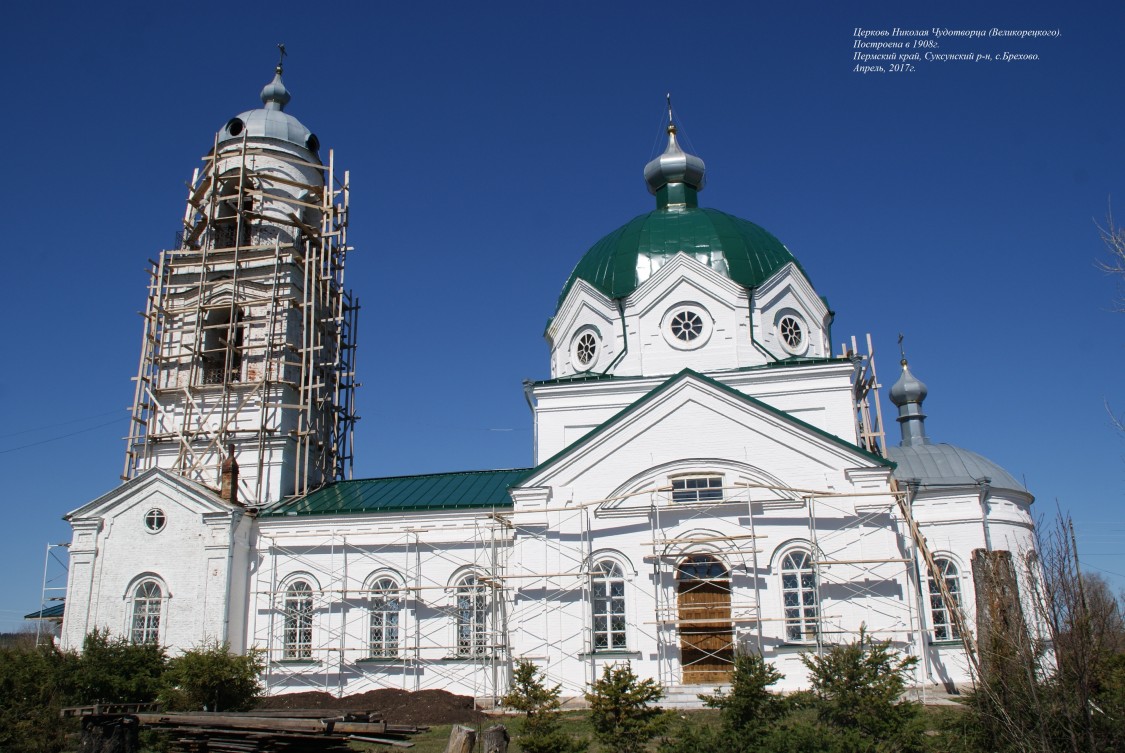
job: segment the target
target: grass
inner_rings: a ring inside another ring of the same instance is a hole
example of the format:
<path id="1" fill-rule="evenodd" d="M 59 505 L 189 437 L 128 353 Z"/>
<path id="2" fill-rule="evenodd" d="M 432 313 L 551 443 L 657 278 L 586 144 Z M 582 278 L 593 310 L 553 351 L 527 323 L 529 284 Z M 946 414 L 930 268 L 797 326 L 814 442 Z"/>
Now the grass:
<path id="1" fill-rule="evenodd" d="M 412 753 L 444 753 L 453 725 L 436 725 L 426 732 L 408 738 L 415 745 L 408 750 Z M 593 729 L 589 721 L 589 711 L 567 711 L 562 714 L 563 730 L 572 736 L 588 739 L 590 750 L 597 750 L 597 745 L 593 741 Z M 519 734 L 521 715 L 493 717 L 475 726 L 479 738 L 484 730 L 496 724 L 504 725 L 512 738 L 508 749 L 509 753 L 523 753 L 517 739 Z M 710 710 L 694 710 L 690 711 L 668 712 L 677 717 L 690 717 L 694 719 L 717 718 L 718 711 Z M 385 746 L 361 745 L 354 746 L 366 752 L 380 751 L 384 753 L 393 749 Z M 649 748 L 654 751 L 658 743 L 654 742 Z M 676 729 L 674 720 L 669 730 Z"/>
<path id="2" fill-rule="evenodd" d="M 435 725 L 426 732 L 408 738 L 415 746 L 407 750 L 411 753 L 444 753 L 453 725 Z M 563 728 L 567 733 L 589 740 L 589 750 L 597 750 L 598 746 L 593 740 L 593 729 L 589 722 L 589 713 L 585 711 L 563 712 Z M 500 724 L 506 726 L 512 739 L 509 745 L 509 753 L 523 753 L 517 741 L 520 728 L 520 715 L 493 717 L 475 726 L 479 739 L 482 732 L 493 725 Z M 711 709 L 668 711 L 673 718 L 667 732 L 672 733 L 676 732 L 678 720 L 689 720 L 699 723 L 718 723 L 719 712 Z M 931 707 L 923 707 L 922 717 L 925 725 L 933 733 L 940 729 L 950 717 L 962 713 L 961 709 L 954 707 Z M 386 746 L 353 744 L 354 748 L 365 753 L 386 752 L 397 749 Z M 649 747 L 649 751 L 655 751 L 659 743 L 655 740 Z"/>

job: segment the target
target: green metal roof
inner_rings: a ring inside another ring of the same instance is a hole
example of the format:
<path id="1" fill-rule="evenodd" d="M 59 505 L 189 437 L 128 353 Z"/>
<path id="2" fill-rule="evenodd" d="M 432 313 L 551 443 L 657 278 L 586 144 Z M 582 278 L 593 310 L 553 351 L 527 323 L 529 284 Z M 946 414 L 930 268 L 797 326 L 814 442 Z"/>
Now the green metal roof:
<path id="1" fill-rule="evenodd" d="M 789 262 L 799 264 L 789 251 L 776 237 L 756 224 L 714 209 L 689 206 L 673 206 L 658 209 L 637 217 L 598 241 L 577 264 L 561 293 L 556 310 L 563 302 L 577 279 L 584 280 L 612 299 L 623 298 L 635 291 L 651 271 L 680 251 L 694 257 L 735 282 L 749 288 L 757 287 Z"/>
<path id="2" fill-rule="evenodd" d="M 64 616 L 65 604 L 62 603 L 53 605 L 23 616 L 24 620 L 51 620 L 60 619 Z"/>
<path id="3" fill-rule="evenodd" d="M 319 489 L 303 497 L 282 502 L 263 511 L 260 516 L 325 515 L 500 507 L 510 507 L 512 503 L 506 491 L 527 476 L 530 469 L 506 469 L 500 470 L 459 472 L 343 481 Z"/>

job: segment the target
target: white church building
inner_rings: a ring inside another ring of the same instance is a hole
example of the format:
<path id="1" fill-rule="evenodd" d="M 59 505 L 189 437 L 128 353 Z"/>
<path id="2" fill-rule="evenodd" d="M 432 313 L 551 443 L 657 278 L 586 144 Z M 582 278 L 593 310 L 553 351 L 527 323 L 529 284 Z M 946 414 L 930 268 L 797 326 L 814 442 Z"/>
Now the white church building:
<path id="1" fill-rule="evenodd" d="M 526 386 L 534 422 L 534 467 L 351 480 L 356 300 L 344 284 L 350 179 L 307 127 L 289 113 L 281 66 L 261 94 L 263 105 L 228 120 L 191 182 L 179 247 L 162 252 L 152 270 L 123 484 L 65 516 L 73 528 L 61 645 L 76 649 L 95 627 L 181 651 L 210 638 L 264 652 L 268 692 L 441 688 L 489 700 L 505 693 L 514 662 L 530 659 L 568 696 L 579 696 L 608 664 L 630 661 L 635 671 L 686 697 L 725 680 L 737 652 L 758 652 L 785 674 L 784 689 L 806 683 L 800 655 L 867 632 L 918 658 L 917 684 L 962 684 L 972 676 L 976 605 L 975 558 L 1002 551 L 1022 563 L 1033 545 L 1031 494 L 1010 474 L 978 454 L 927 438 L 922 407 L 927 388 L 903 365 L 889 396 L 898 409 L 901 439 L 883 440 L 874 363 L 854 343 L 834 356 L 829 337 L 832 314 L 799 262 L 778 239 L 752 222 L 700 205 L 705 163 L 682 150 L 670 122 L 666 150 L 643 169 L 656 208 L 625 223 L 579 255 L 546 331 L 550 377 Z"/>

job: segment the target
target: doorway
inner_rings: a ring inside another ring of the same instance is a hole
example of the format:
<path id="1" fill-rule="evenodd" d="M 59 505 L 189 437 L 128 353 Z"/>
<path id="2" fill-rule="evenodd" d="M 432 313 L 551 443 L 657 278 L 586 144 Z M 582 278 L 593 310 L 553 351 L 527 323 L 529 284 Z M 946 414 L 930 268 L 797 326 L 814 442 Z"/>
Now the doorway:
<path id="1" fill-rule="evenodd" d="M 682 683 L 686 685 L 705 684 L 721 684 L 729 681 L 734 662 L 734 636 L 731 618 L 731 585 L 729 569 L 713 555 L 700 554 L 687 557 L 677 567 L 677 600 L 682 672 Z"/>

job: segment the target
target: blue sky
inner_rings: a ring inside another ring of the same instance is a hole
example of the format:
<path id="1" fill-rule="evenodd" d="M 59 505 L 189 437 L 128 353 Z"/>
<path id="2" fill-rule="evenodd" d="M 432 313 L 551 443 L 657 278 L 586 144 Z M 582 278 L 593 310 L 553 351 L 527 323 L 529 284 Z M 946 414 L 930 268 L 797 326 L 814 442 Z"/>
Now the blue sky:
<path id="1" fill-rule="evenodd" d="M 0 390 L 9 417 L 0 431 L 1 504 L 6 525 L 0 565 L 10 576 L 0 606 L 0 631 L 38 606 L 44 546 L 69 538 L 60 516 L 119 484 L 141 329 L 147 261 L 173 242 L 191 172 L 226 119 L 255 105 L 284 41 L 291 112 L 317 133 L 353 177 L 350 282 L 360 297 L 357 477 L 527 465 L 531 462 L 530 418 L 520 381 L 549 376 L 543 326 L 573 265 L 596 240 L 653 205 L 640 173 L 660 144 L 665 92 L 671 91 L 684 142 L 709 165 L 701 203 L 753 220 L 773 232 L 793 251 L 836 313 L 834 341 L 871 332 L 885 385 L 896 378 L 898 332 L 904 332 L 913 371 L 930 386 L 928 433 L 992 458 L 1027 483 L 1048 517 L 1057 504 L 1074 514 L 1084 564 L 1125 588 L 1125 440 L 1110 426 L 1105 400 L 1125 411 L 1125 314 L 1111 312 L 1116 285 L 1094 268 L 1103 251 L 1096 228 L 1113 196 L 1125 218 L 1125 106 L 1121 93 L 1121 2 L 1051 3 L 645 3 L 593 3 L 20 3 L 7 10 L 0 41 L 6 114 L 0 123 L 7 179 L 1 183 L 6 293 L 0 300 L 7 344 Z M 1058 39 L 939 40 L 940 52 L 1036 53 L 1037 61 L 916 63 L 913 73 L 854 74 L 853 29 L 911 28 L 1060 29 Z"/>

